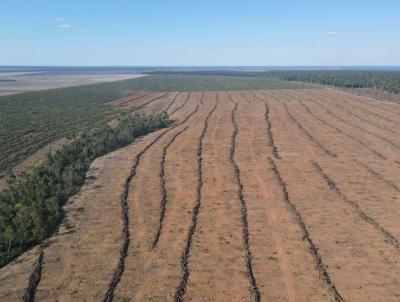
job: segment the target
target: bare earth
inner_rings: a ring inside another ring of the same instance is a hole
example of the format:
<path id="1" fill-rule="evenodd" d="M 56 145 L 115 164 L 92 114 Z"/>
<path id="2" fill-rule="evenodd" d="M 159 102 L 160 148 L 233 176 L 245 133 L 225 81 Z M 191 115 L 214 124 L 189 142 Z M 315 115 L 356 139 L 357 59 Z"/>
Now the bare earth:
<path id="1" fill-rule="evenodd" d="M 145 76 L 141 74 L 77 74 L 52 74 L 50 75 L 39 72 L 12 72 L 8 73 L 0 73 L 0 96 L 20 93 L 24 92 L 48 89 L 66 87 L 82 85 L 116 81 L 135 78 Z"/>
<path id="2" fill-rule="evenodd" d="M 92 165 L 85 184 L 77 195 L 70 199 L 65 208 L 66 218 L 58 233 L 41 246 L 26 253 L 0 270 L 0 301 L 20 301 L 24 294 L 38 301 L 313 301 L 400 301 L 400 172 L 400 106 L 392 103 L 383 103 L 331 89 L 292 90 L 174 93 L 142 93 L 116 101 L 114 105 L 147 112 L 168 111 L 176 122 L 169 128 L 160 130 L 139 139 L 131 145 L 96 160 Z M 33 278 L 33 271 L 40 272 L 39 278 Z M 123 224 L 121 212 L 128 218 Z"/>

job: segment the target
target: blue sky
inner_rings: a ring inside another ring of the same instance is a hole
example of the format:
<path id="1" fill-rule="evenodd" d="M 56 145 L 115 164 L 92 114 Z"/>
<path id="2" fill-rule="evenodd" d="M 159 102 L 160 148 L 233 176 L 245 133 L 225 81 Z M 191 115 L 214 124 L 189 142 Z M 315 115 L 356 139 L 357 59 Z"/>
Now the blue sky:
<path id="1" fill-rule="evenodd" d="M 154 66 L 189 65 L 193 66 L 228 65 L 400 65 L 400 1 L 318 0 L 274 1 L 197 0 L 129 1 L 115 0 L 111 1 L 91 0 L 0 0 L 0 65 L 107 65 Z"/>

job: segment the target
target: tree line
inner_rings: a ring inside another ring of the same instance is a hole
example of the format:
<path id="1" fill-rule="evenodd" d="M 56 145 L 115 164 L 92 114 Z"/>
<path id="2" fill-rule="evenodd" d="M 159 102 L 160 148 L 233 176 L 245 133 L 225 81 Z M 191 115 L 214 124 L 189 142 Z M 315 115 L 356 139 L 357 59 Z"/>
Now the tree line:
<path id="1" fill-rule="evenodd" d="M 299 81 L 308 82 L 347 88 L 370 88 L 388 91 L 394 93 L 400 93 L 400 72 L 390 71 L 318 71 L 293 71 L 271 72 L 272 75 L 284 80 L 293 81 Z"/>
<path id="2" fill-rule="evenodd" d="M 22 175 L 17 178 L 11 173 L 7 173 L 7 187 L 0 194 L 0 267 L 4 265 L 25 251 L 51 235 L 57 228 L 63 217 L 62 207 L 71 195 L 76 193 L 84 182 L 86 172 L 94 159 L 133 142 L 137 137 L 171 124 L 168 114 L 164 112 L 152 115 L 137 115 L 131 116 L 126 114 L 120 115 L 117 127 L 112 128 L 104 124 L 89 131 L 84 132 L 72 142 L 63 146 L 60 150 L 52 154 L 48 154 L 45 160 L 41 165 Z"/>

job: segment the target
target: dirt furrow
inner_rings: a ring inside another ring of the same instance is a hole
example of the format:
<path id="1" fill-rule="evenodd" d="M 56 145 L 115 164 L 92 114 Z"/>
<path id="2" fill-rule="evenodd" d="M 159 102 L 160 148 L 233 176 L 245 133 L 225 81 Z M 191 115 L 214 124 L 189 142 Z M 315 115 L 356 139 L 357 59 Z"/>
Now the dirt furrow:
<path id="1" fill-rule="evenodd" d="M 384 228 L 373 218 L 366 213 L 360 208 L 359 204 L 351 200 L 345 195 L 341 191 L 334 181 L 325 173 L 319 164 L 315 161 L 311 161 L 311 163 L 320 176 L 324 179 L 330 189 L 334 192 L 343 200 L 352 206 L 354 209 L 362 219 L 376 228 L 385 238 L 387 242 L 391 244 L 398 249 L 400 249 L 400 244 L 399 240 L 392 235 L 389 231 Z"/>
<path id="2" fill-rule="evenodd" d="M 137 168 L 139 166 L 141 158 L 145 153 L 149 149 L 171 130 L 184 123 L 192 116 L 198 111 L 199 107 L 197 106 L 185 119 L 169 128 L 170 129 L 165 130 L 160 134 L 140 152 L 136 155 L 134 163 L 132 167 L 129 175 L 125 182 L 124 190 L 121 196 L 121 214 L 123 222 L 123 228 L 122 233 L 123 243 L 120 252 L 120 256 L 118 264 L 113 276 L 110 282 L 107 290 L 103 298 L 103 302 L 109 302 L 113 301 L 114 295 L 114 291 L 120 281 L 125 269 L 125 259 L 127 255 L 130 243 L 129 221 L 128 208 L 129 210 L 128 200 L 130 184 L 133 178 L 135 177 Z"/>
<path id="3" fill-rule="evenodd" d="M 203 129 L 198 140 L 197 159 L 198 163 L 197 168 L 198 177 L 197 181 L 196 198 L 194 206 L 192 212 L 192 217 L 191 224 L 188 231 L 187 238 L 185 244 L 184 250 L 182 254 L 180 263 L 181 267 L 182 275 L 179 284 L 176 289 L 174 297 L 174 301 L 182 301 L 186 291 L 186 287 L 189 276 L 189 271 L 188 262 L 191 244 L 193 235 L 196 230 L 197 218 L 200 209 L 201 203 L 201 194 L 203 182 L 202 179 L 202 160 L 203 139 L 207 131 L 208 127 L 208 122 L 211 116 L 216 109 L 218 105 L 218 99 L 215 104 L 206 117 L 204 121 Z M 203 99 L 204 93 L 201 99 Z"/>
<path id="4" fill-rule="evenodd" d="M 283 105 L 287 114 L 289 117 L 297 126 L 309 139 L 311 141 L 321 149 L 324 153 L 330 157 L 334 158 L 338 156 L 337 155 L 331 151 L 329 150 L 316 140 L 316 138 L 307 131 L 298 121 L 291 113 L 288 108 L 286 102 L 284 102 Z"/>
<path id="5" fill-rule="evenodd" d="M 239 104 L 230 97 L 231 101 L 235 103 L 234 109 L 231 113 L 231 120 L 234 130 L 231 139 L 230 161 L 234 169 L 234 171 L 238 188 L 237 191 L 237 196 L 240 202 L 241 210 L 241 217 L 243 229 L 242 230 L 243 244 L 245 251 L 245 260 L 247 276 L 249 281 L 253 301 L 261 301 L 261 295 L 259 290 L 257 286 L 256 280 L 253 273 L 252 262 L 252 257 L 250 249 L 249 240 L 249 232 L 247 216 L 247 211 L 246 202 L 243 195 L 243 185 L 240 178 L 240 170 L 238 165 L 235 160 L 236 141 L 238 134 L 238 126 L 235 115 Z"/>
<path id="6" fill-rule="evenodd" d="M 22 299 L 23 302 L 33 302 L 35 298 L 36 293 L 36 289 L 40 281 L 41 277 L 42 270 L 43 256 L 44 254 L 43 249 L 40 249 L 39 256 L 31 274 L 29 278 L 29 282 Z"/>
<path id="7" fill-rule="evenodd" d="M 319 272 L 322 279 L 331 293 L 335 301 L 344 301 L 344 300 L 338 291 L 327 270 L 326 263 L 325 265 L 322 258 L 319 253 L 319 249 L 314 243 L 304 222 L 301 214 L 297 209 L 295 205 L 291 200 L 285 183 L 282 178 L 278 169 L 275 163 L 272 158 L 269 158 L 272 170 L 275 174 L 282 191 L 283 198 L 289 208 L 292 212 L 303 232 L 305 240 L 308 242 L 311 252 L 315 260 L 316 266 Z"/>

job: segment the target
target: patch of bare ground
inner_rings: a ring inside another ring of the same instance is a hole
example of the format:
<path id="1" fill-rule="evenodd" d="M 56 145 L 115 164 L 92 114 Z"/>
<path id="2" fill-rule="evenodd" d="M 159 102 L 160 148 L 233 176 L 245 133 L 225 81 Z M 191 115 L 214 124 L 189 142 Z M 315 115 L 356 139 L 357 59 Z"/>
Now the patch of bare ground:
<path id="1" fill-rule="evenodd" d="M 129 146 L 95 161 L 80 192 L 69 201 L 65 208 L 66 218 L 57 234 L 43 244 L 43 259 L 37 249 L 31 250 L 0 270 L 0 300 L 19 301 L 28 293 L 33 294 L 35 301 L 308 301 L 400 301 L 400 227 L 398 223 L 400 198 L 400 151 L 396 125 L 400 122 L 394 105 L 368 100 L 333 89 L 282 90 L 174 93 L 143 93 L 125 101 L 129 108 L 150 112 L 167 111 L 176 121 L 174 125 L 146 136 Z"/>

